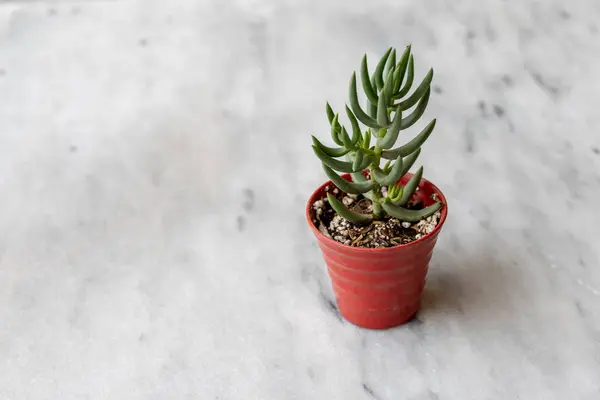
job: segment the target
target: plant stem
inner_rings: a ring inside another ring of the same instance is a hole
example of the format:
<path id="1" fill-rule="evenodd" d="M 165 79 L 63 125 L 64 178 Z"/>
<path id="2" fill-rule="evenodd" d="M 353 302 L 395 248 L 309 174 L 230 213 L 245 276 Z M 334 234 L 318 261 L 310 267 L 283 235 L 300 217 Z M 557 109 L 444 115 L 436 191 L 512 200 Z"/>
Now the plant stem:
<path id="1" fill-rule="evenodd" d="M 371 180 L 373 181 L 372 198 L 372 210 L 374 219 L 381 219 L 383 215 L 383 211 L 381 203 L 382 199 L 381 192 L 381 186 L 375 181 L 371 175 Z M 375 145 L 374 150 L 374 159 L 370 167 L 371 171 L 374 169 L 379 167 L 381 156 L 382 149 Z"/>
<path id="2" fill-rule="evenodd" d="M 381 194 L 381 187 L 378 183 L 374 181 L 372 175 L 370 179 L 373 181 L 373 187 L 371 191 L 372 195 L 372 211 L 374 220 L 380 219 L 384 216 L 384 212 L 382 206 L 383 201 L 383 197 Z M 376 168 L 380 167 L 382 149 L 375 144 L 373 151 L 373 161 L 370 166 L 370 171 Z M 382 128 L 377 133 L 375 136 L 378 138 L 383 137 L 386 133 L 388 129 Z M 391 117 L 391 115 L 394 110 L 392 107 L 385 109 L 389 120 Z M 378 94 L 380 96 L 384 96 L 383 87 Z"/>
<path id="3" fill-rule="evenodd" d="M 376 199 L 372 202 L 372 206 L 373 218 L 377 220 L 380 219 L 383 215 L 383 211 L 381 203 Z"/>

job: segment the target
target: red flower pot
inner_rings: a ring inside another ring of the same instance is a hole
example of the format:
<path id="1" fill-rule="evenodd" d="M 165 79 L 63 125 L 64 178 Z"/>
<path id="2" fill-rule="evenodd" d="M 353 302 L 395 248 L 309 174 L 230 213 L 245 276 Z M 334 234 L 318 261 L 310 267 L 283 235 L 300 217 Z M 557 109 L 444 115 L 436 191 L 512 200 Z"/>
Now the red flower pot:
<path id="1" fill-rule="evenodd" d="M 310 227 L 315 235 L 327 266 L 339 309 L 346 320 L 360 327 L 372 329 L 384 329 L 394 327 L 408 322 L 419 310 L 421 296 L 424 288 L 429 262 L 439 234 L 447 216 L 447 205 L 445 197 L 439 189 L 423 178 L 415 195 L 427 206 L 434 202 L 430 194 L 435 193 L 443 205 L 439 222 L 432 232 L 410 243 L 388 248 L 362 248 L 348 246 L 329 238 L 319 231 L 313 222 L 314 216 L 313 205 L 315 201 L 326 197 L 325 186 L 336 187 L 329 181 L 325 182 L 309 198 L 306 209 L 306 216 Z M 413 176 L 409 173 L 399 180 L 404 184 Z M 343 174 L 343 179 L 350 180 L 350 174 Z"/>

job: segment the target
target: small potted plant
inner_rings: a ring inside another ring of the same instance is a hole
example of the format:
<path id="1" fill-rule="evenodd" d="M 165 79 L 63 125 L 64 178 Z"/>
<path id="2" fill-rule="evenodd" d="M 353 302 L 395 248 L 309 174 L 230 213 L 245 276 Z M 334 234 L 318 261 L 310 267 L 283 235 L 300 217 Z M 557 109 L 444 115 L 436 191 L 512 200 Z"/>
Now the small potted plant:
<path id="1" fill-rule="evenodd" d="M 429 263 L 439 233 L 446 219 L 447 207 L 445 196 L 434 184 L 423 178 L 423 166 L 413 173 L 408 172 L 418 159 L 422 146 L 432 133 L 436 122 L 435 118 L 410 140 L 400 146 L 396 145 L 400 133 L 414 125 L 422 116 L 428 104 L 433 71 L 429 70 L 419 85 L 411 92 L 414 79 L 414 60 L 409 44 L 396 62 L 396 50 L 391 48 L 380 58 L 372 74 L 369 70 L 366 53 L 362 59 L 360 74 L 361 85 L 366 98 L 365 109 L 359 103 L 356 72 L 352 74 L 349 87 L 349 106 L 344 107 L 350 129 L 345 127 L 339 114 L 327 103 L 326 108 L 334 147 L 327 146 L 313 136 L 313 149 L 329 179 L 310 196 L 306 208 L 306 216 L 326 262 L 339 309 L 345 319 L 358 326 L 373 329 L 384 329 L 400 325 L 410 320 L 419 309 Z"/>

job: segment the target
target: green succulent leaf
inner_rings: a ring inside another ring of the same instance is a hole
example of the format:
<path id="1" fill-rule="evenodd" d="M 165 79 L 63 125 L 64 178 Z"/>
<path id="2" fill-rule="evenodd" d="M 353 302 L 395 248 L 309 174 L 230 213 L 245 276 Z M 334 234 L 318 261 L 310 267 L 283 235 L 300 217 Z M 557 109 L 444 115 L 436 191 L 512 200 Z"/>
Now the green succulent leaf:
<path id="1" fill-rule="evenodd" d="M 423 114 L 427 107 L 430 96 L 430 89 L 428 88 L 425 93 L 423 97 L 420 99 L 418 104 L 414 111 L 403 120 L 401 129 L 403 130 L 408 128 L 418 121 Z"/>
<path id="2" fill-rule="evenodd" d="M 400 206 L 404 206 L 410 199 L 416 190 L 421 180 L 423 172 L 423 167 L 420 167 L 414 175 L 410 179 L 404 187 L 402 196 L 399 200 L 396 205 Z"/>
<path id="3" fill-rule="evenodd" d="M 403 160 L 401 156 L 398 156 L 392 168 L 388 174 L 380 173 L 377 169 L 372 172 L 377 174 L 373 176 L 374 180 L 382 186 L 386 186 L 393 185 L 402 177 L 401 173 L 403 168 Z"/>
<path id="4" fill-rule="evenodd" d="M 324 145 L 314 136 L 312 136 L 312 139 L 315 146 L 316 146 L 322 151 L 329 156 L 334 157 L 339 157 L 344 155 L 348 153 L 350 149 L 342 148 L 337 148 L 329 147 Z"/>
<path id="5" fill-rule="evenodd" d="M 340 216 L 349 221 L 356 223 L 367 223 L 371 221 L 372 217 L 371 215 L 361 214 L 350 210 L 342 203 L 335 197 L 328 193 L 327 196 L 329 202 L 331 206 Z"/>
<path id="6" fill-rule="evenodd" d="M 372 118 L 364 112 L 360 106 L 358 98 L 356 82 L 356 73 L 353 73 L 350 84 L 349 91 L 349 100 L 351 108 L 355 115 L 364 125 L 375 128 L 379 128 L 377 121 Z"/>
<path id="7" fill-rule="evenodd" d="M 436 123 L 436 119 L 433 119 L 417 136 L 403 146 L 394 149 L 388 150 L 384 150 L 381 155 L 384 159 L 395 159 L 399 155 L 405 157 L 413 153 L 423 145 L 428 138 L 432 132 L 434 128 Z"/>
<path id="8" fill-rule="evenodd" d="M 403 188 L 400 183 L 399 181 L 397 184 L 392 186 L 393 191 L 391 195 L 388 191 L 388 199 L 394 203 L 398 201 L 401 197 L 403 193 Z"/>
<path id="9" fill-rule="evenodd" d="M 372 178 L 375 182 L 380 183 L 380 180 L 383 180 L 386 176 L 386 175 L 382 170 L 378 168 L 375 168 L 370 171 L 371 178 Z"/>
<path id="10" fill-rule="evenodd" d="M 379 98 L 379 102 L 377 108 L 377 124 L 382 127 L 387 127 L 389 124 L 388 116 L 387 111 L 387 106 L 386 97 L 384 93 L 381 93 L 380 97 Z"/>
<path id="11" fill-rule="evenodd" d="M 402 114 L 401 109 L 397 108 L 394 118 L 390 128 L 384 136 L 377 139 L 377 145 L 382 149 L 388 149 L 392 147 L 396 143 L 402 124 Z"/>
<path id="12" fill-rule="evenodd" d="M 326 110 L 328 118 L 330 124 L 332 124 L 333 119 L 335 115 L 335 114 L 332 109 L 329 103 L 327 101 L 326 104 Z"/>
<path id="13" fill-rule="evenodd" d="M 363 147 L 367 149 L 370 148 L 371 137 L 371 133 L 370 129 L 365 132 L 365 134 L 363 143 Z"/>
<path id="14" fill-rule="evenodd" d="M 387 198 L 391 200 L 393 197 L 396 189 L 396 185 L 392 185 L 388 186 L 387 194 Z"/>
<path id="15" fill-rule="evenodd" d="M 414 59 L 412 55 L 409 56 L 408 67 L 408 72 L 406 81 L 403 87 L 402 88 L 393 98 L 395 100 L 403 98 L 409 91 L 412 85 L 414 78 Z"/>
<path id="16" fill-rule="evenodd" d="M 394 89 L 393 91 L 396 95 L 399 91 L 405 75 L 407 68 L 411 49 L 411 45 L 408 45 L 403 53 L 397 66 L 394 75 Z"/>
<path id="17" fill-rule="evenodd" d="M 410 108 L 420 100 L 425 94 L 425 93 L 429 91 L 430 85 L 433 78 L 433 69 L 430 69 L 426 75 L 421 83 L 413 93 L 413 94 L 403 101 L 397 104 L 402 110 L 406 110 Z"/>
<path id="18" fill-rule="evenodd" d="M 374 119 L 378 118 L 377 117 L 377 104 L 379 103 L 371 103 L 371 102 L 367 100 L 367 104 L 369 116 L 370 116 Z M 376 91 L 376 86 L 375 77 L 371 77 L 371 87 L 375 89 Z"/>
<path id="19" fill-rule="evenodd" d="M 373 153 L 369 150 L 364 149 L 360 149 L 352 153 L 348 153 L 346 156 L 347 160 L 352 164 L 353 168 L 353 172 L 360 172 L 367 168 L 372 161 Z M 363 176 L 362 177 L 362 173 L 358 180 L 362 180 Z"/>
<path id="20" fill-rule="evenodd" d="M 391 46 L 381 58 L 377 65 L 374 73 L 374 77 L 377 89 L 381 89 L 384 85 L 383 80 L 383 71 L 386 64 L 388 58 L 392 50 Z"/>
<path id="21" fill-rule="evenodd" d="M 314 144 L 312 147 L 315 154 L 324 164 L 337 171 L 344 172 L 354 172 L 352 164 L 353 163 L 337 160 L 331 157 L 316 146 Z"/>
<path id="22" fill-rule="evenodd" d="M 346 193 L 351 194 L 361 194 L 367 192 L 371 190 L 373 186 L 373 182 L 369 181 L 363 182 L 350 182 L 341 177 L 333 170 L 324 164 L 322 164 L 325 172 L 329 179 L 341 190 Z"/>
<path id="23" fill-rule="evenodd" d="M 362 170 L 361 171 L 355 172 L 350 173 L 353 182 L 368 182 L 367 178 L 363 175 Z M 346 156 L 349 161 L 354 162 L 355 158 L 350 154 L 352 153 L 348 153 Z M 371 197 L 367 197 L 367 193 L 362 194 L 370 199 L 371 199 Z"/>
<path id="24" fill-rule="evenodd" d="M 361 167 L 363 162 L 364 153 L 361 151 L 357 151 L 354 158 L 353 165 L 353 170 L 356 171 L 362 171 Z"/>
<path id="25" fill-rule="evenodd" d="M 402 170 L 400 174 L 400 177 L 404 176 L 410 169 L 414 164 L 420 154 L 422 148 L 418 148 L 417 150 L 410 154 L 405 158 L 403 160 L 403 165 Z"/>
<path id="26" fill-rule="evenodd" d="M 357 172 L 355 172 L 351 173 L 351 175 L 353 182 L 367 182 L 367 180 L 365 176 L 363 175 L 361 171 Z"/>
<path id="27" fill-rule="evenodd" d="M 353 165 L 354 172 L 358 172 L 363 170 L 369 166 L 372 160 L 370 156 L 368 155 L 364 155 L 361 161 L 361 163 L 355 165 L 354 163 Z"/>
<path id="28" fill-rule="evenodd" d="M 364 141 L 364 138 L 361 132 L 359 132 L 359 136 L 357 141 L 355 145 L 356 148 L 361 148 Z"/>
<path id="29" fill-rule="evenodd" d="M 368 109 L 368 115 L 375 119 L 377 118 L 377 104 L 373 104 L 369 102 L 368 103 L 367 105 Z"/>
<path id="30" fill-rule="evenodd" d="M 354 114 L 346 104 L 345 110 L 346 108 L 346 113 L 351 123 L 352 129 L 352 137 L 351 141 L 353 146 L 356 146 L 358 142 L 362 136 L 360 130 L 360 128 L 357 120 Z"/>
<path id="31" fill-rule="evenodd" d="M 378 102 L 378 97 L 376 91 L 373 87 L 369 74 L 366 53 L 363 57 L 361 67 L 361 81 L 363 89 L 368 99 L 372 105 L 376 105 Z"/>
<path id="32" fill-rule="evenodd" d="M 345 127 L 342 126 L 341 134 L 340 134 L 342 142 L 345 148 L 352 149 L 354 146 L 351 139 L 348 134 L 345 128 Z"/>
<path id="33" fill-rule="evenodd" d="M 339 125 L 338 121 L 339 119 L 339 113 L 335 113 L 335 114 L 330 125 L 331 125 L 331 131 L 333 132 L 338 130 L 340 129 L 337 129 Z"/>
<path id="34" fill-rule="evenodd" d="M 393 88 L 394 84 L 393 83 L 393 70 L 390 70 L 386 78 L 382 92 L 384 95 L 386 99 L 386 107 L 391 104 L 392 100 Z"/>
<path id="35" fill-rule="evenodd" d="M 391 73 L 393 76 L 393 72 L 396 66 L 396 51 L 397 50 L 393 49 L 390 54 L 387 61 L 385 69 L 385 75 L 387 75 Z M 385 87 L 385 82 L 384 85 Z"/>
<path id="36" fill-rule="evenodd" d="M 339 135 L 339 134 L 341 130 L 339 128 L 340 126 L 338 122 L 338 114 L 334 114 L 333 115 L 330 119 L 331 130 L 330 131 L 332 139 L 335 143 L 341 146 L 343 146 L 344 145 L 342 140 Z M 329 104 L 327 104 L 328 110 L 328 118 L 329 116 L 329 109 L 333 113 L 333 112 L 329 106 Z"/>
<path id="37" fill-rule="evenodd" d="M 402 221 L 411 222 L 416 222 L 428 217 L 432 215 L 436 212 L 441 208 L 441 203 L 436 203 L 420 210 L 412 210 L 401 207 L 388 202 L 384 202 L 383 208 L 387 214 Z"/>
<path id="38" fill-rule="evenodd" d="M 391 170 L 390 169 L 391 160 L 388 160 L 384 166 L 382 170 L 387 173 Z"/>

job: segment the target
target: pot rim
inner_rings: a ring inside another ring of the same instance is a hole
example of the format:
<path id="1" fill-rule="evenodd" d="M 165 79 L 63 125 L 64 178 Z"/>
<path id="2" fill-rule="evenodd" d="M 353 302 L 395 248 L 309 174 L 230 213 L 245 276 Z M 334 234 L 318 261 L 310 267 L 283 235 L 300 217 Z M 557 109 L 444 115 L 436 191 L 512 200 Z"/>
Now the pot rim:
<path id="1" fill-rule="evenodd" d="M 365 253 L 381 253 L 393 251 L 403 248 L 409 248 L 429 239 L 430 237 L 438 234 L 446 220 L 448 212 L 448 206 L 446 198 L 441 190 L 435 184 L 424 178 L 420 180 L 419 187 L 427 183 L 438 196 L 442 204 L 441 215 L 440 219 L 434 230 L 418 239 L 406 244 L 402 244 L 391 247 L 372 248 L 360 247 L 355 247 L 344 244 L 326 236 L 316 227 L 312 220 L 311 215 L 312 205 L 316 199 L 316 194 L 324 190 L 325 186 L 330 185 L 336 186 L 330 180 L 326 181 L 315 190 L 313 192 L 308 199 L 305 209 L 305 216 L 310 227 L 314 234 L 318 236 L 320 240 L 332 246 Z M 349 178 L 351 174 L 345 173 L 340 176 L 344 178 Z M 412 176 L 412 173 L 407 173 L 408 176 Z"/>

